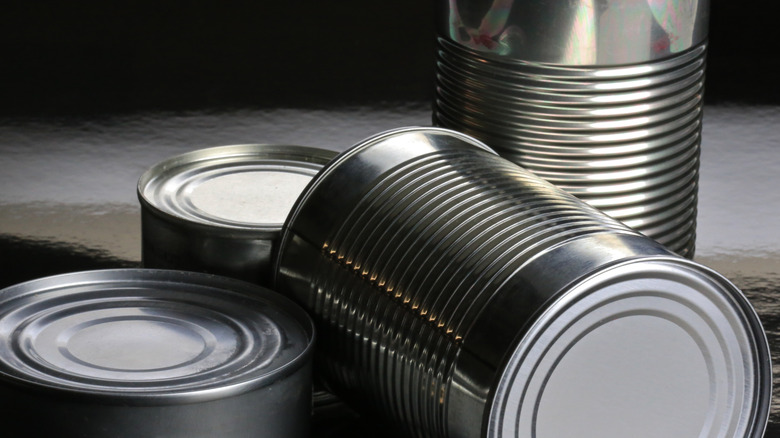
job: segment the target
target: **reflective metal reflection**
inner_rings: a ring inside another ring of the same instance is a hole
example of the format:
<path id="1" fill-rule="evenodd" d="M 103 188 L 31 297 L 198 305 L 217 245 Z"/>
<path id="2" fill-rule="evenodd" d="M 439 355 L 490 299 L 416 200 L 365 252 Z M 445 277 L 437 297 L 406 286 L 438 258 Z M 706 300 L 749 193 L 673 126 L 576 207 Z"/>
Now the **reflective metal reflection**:
<path id="1" fill-rule="evenodd" d="M 685 216 L 669 217 L 664 212 L 643 207 L 643 218 L 634 217 L 640 204 L 620 204 L 629 192 L 655 203 L 656 196 L 696 195 L 709 2 L 696 0 L 643 0 L 509 1 L 452 0 L 438 3 L 439 27 L 433 124 L 475 136 L 507 158 L 597 206 L 611 206 L 616 219 L 633 223 L 658 223 L 662 216 L 684 228 L 677 231 L 691 238 L 683 242 L 676 236 L 649 234 L 682 256 L 693 257 L 695 247 L 695 220 L 686 209 Z M 583 181 L 594 182 L 587 188 Z M 678 173 L 684 167 L 688 175 Z"/>
<path id="2" fill-rule="evenodd" d="M 565 1 L 479 0 L 440 0 L 439 7 L 444 10 L 439 23 L 440 34 L 457 43 L 476 51 L 497 56 L 527 61 L 576 65 L 610 64 L 614 65 L 650 61 L 685 51 L 705 40 L 708 30 L 709 0 L 587 0 Z"/>

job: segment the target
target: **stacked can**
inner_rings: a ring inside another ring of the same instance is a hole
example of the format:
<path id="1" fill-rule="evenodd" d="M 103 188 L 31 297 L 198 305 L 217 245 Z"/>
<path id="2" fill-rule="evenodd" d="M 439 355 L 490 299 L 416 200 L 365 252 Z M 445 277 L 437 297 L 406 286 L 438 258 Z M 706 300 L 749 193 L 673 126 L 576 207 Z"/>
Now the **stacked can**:
<path id="1" fill-rule="evenodd" d="M 507 158 L 684 256 L 694 258 L 701 123 L 709 2 L 705 0 L 638 0 L 595 2 L 589 0 L 567 1 L 442 0 L 438 1 L 438 42 L 436 72 L 436 94 L 433 118 L 434 125 L 455 129 L 478 138 Z"/>
<path id="2" fill-rule="evenodd" d="M 403 128 L 374 136 L 352 147 L 326 165 L 301 195 L 286 222 L 275 266 L 275 289 L 294 298 L 314 316 L 319 338 L 314 360 L 329 389 L 362 411 L 382 416 L 408 435 L 422 437 L 669 437 L 760 437 L 766 425 L 771 394 L 771 367 L 766 338 L 757 316 L 742 292 L 716 272 L 682 257 L 502 157 L 477 140 L 456 131 L 439 128 Z"/>

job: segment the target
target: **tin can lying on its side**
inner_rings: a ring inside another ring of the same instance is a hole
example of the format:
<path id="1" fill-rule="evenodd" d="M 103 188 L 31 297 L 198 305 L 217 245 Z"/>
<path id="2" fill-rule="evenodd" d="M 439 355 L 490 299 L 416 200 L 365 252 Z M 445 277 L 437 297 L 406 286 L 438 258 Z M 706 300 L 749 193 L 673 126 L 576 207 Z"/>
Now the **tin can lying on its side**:
<path id="1" fill-rule="evenodd" d="M 222 275 L 249 281 L 267 286 L 272 255 L 286 217 L 298 196 L 311 179 L 336 153 L 325 149 L 291 145 L 245 144 L 207 148 L 171 157 L 154 165 L 139 178 L 137 193 L 142 209 L 142 263 L 144 267 L 188 270 Z"/>
<path id="2" fill-rule="evenodd" d="M 0 420 L 7 431 L 24 431 L 25 436 L 112 438 L 131 437 L 216 437 L 253 438 L 263 436 L 308 438 L 311 397 L 311 354 L 315 337 L 311 320 L 299 306 L 276 293 L 247 282 L 199 273 L 163 270 L 123 269 L 80 272 L 47 277 L 0 290 Z"/>
<path id="3" fill-rule="evenodd" d="M 742 292 L 717 272 L 670 252 L 664 246 L 501 157 L 474 138 L 448 129 L 419 127 L 389 131 L 363 141 L 332 160 L 301 195 L 285 226 L 275 268 L 275 289 L 294 298 L 312 313 L 319 335 L 314 360 L 330 388 L 351 406 L 383 416 L 409 435 L 424 437 L 717 437 L 761 437 L 768 418 L 771 389 L 771 366 L 766 337 L 757 315 Z"/>

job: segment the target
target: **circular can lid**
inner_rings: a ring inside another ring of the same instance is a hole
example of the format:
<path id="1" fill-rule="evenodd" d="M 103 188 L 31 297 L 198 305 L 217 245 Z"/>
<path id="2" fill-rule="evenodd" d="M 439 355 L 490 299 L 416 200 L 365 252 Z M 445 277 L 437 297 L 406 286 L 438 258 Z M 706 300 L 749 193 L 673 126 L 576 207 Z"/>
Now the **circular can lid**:
<path id="1" fill-rule="evenodd" d="M 172 404 L 220 399 L 269 385 L 297 371 L 310 361 L 314 337 L 313 323 L 306 313 L 290 300 L 265 288 L 241 281 L 206 274 L 167 270 L 131 269 L 113 269 L 63 274 L 25 282 L 0 291 L 0 384 L 13 384 L 66 394 L 137 405 Z"/>
<path id="2" fill-rule="evenodd" d="M 207 148 L 175 156 L 160 162 L 148 169 L 139 179 L 137 191 L 142 204 L 167 217 L 204 226 L 231 230 L 270 231 L 279 231 L 297 198 L 317 172 L 336 155 L 335 151 L 305 146 L 260 144 L 246 144 Z"/>
<path id="3" fill-rule="evenodd" d="M 692 262 L 674 259 L 652 258 L 625 262 L 609 268 L 574 285 L 561 296 L 536 320 L 511 353 L 499 377 L 486 425 L 488 437 L 530 437 L 545 438 L 567 436 L 590 437 L 761 437 L 766 426 L 771 395 L 771 367 L 767 340 L 758 318 L 740 291 L 720 275 Z"/>

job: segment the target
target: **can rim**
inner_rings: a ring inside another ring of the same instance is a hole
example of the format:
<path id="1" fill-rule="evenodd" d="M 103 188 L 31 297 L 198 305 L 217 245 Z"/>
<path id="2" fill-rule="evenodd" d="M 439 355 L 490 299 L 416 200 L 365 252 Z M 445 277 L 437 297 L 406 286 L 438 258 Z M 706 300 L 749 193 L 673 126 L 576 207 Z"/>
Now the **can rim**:
<path id="1" fill-rule="evenodd" d="M 98 385 L 68 385 L 29 375 L 22 371 L 12 374 L 13 368 L 5 363 L 0 371 L 0 383 L 58 397 L 62 396 L 130 405 L 165 405 L 203 402 L 237 396 L 269 385 L 281 378 L 291 375 L 304 367 L 311 359 L 316 338 L 316 333 L 313 321 L 301 307 L 290 299 L 271 290 L 246 281 L 206 273 L 164 269 L 132 268 L 119 268 L 78 271 L 30 280 L 0 290 L 0 299 L 5 300 L 94 285 L 117 285 L 128 284 L 135 287 L 135 291 L 144 290 L 143 283 L 147 286 L 147 292 L 165 285 L 194 286 L 225 294 L 225 298 L 236 297 L 264 306 L 273 305 L 273 310 L 286 319 L 287 329 L 297 325 L 300 333 L 307 338 L 291 359 L 260 373 L 253 369 L 250 362 L 232 382 L 221 384 L 222 379 L 201 384 L 187 385 L 179 388 L 145 387 L 136 390 L 123 387 L 97 387 Z M 182 290 L 170 288 L 169 293 L 181 294 Z M 166 383 L 164 378 L 158 382 Z"/>
<path id="2" fill-rule="evenodd" d="M 270 238 L 282 228 L 283 223 L 264 224 L 209 222 L 162 208 L 146 195 L 146 191 L 153 181 L 166 173 L 172 173 L 172 170 L 203 163 L 233 158 L 237 160 L 242 157 L 251 157 L 273 161 L 285 162 L 287 166 L 298 163 L 312 166 L 301 166 L 300 169 L 313 170 L 314 166 L 323 166 L 336 156 L 338 152 L 328 149 L 310 146 L 264 143 L 245 143 L 208 147 L 171 156 L 154 164 L 141 174 L 136 185 L 136 194 L 144 210 L 169 221 L 197 229 L 207 230 L 211 233 L 249 235 L 266 235 Z"/>
<path id="3" fill-rule="evenodd" d="M 501 389 L 499 382 L 505 379 L 507 372 L 515 374 L 521 365 L 512 370 L 511 363 L 521 349 L 524 342 L 534 331 L 545 332 L 545 336 L 552 336 L 545 331 L 547 326 L 573 305 L 572 303 L 592 291 L 593 287 L 605 281 L 615 280 L 610 276 L 626 277 L 629 273 L 621 271 L 639 263 L 649 263 L 656 269 L 676 269 L 680 275 L 688 275 L 698 281 L 711 284 L 711 292 L 730 304 L 738 318 L 739 325 L 743 330 L 748 342 L 752 344 L 750 360 L 754 377 L 750 395 L 753 403 L 747 404 L 740 403 L 742 410 L 732 426 L 737 427 L 738 420 L 745 421 L 745 431 L 750 438 L 760 438 L 768 424 L 772 394 L 772 366 L 768 340 L 758 315 L 745 296 L 734 284 L 721 274 L 705 266 L 684 258 L 670 255 L 652 255 L 614 262 L 595 272 L 576 280 L 568 286 L 552 302 L 545 306 L 539 317 L 534 320 L 533 326 L 516 339 L 500 367 L 488 397 L 484 414 L 483 429 L 487 436 L 503 436 L 504 432 L 502 428 L 496 428 L 496 417 L 506 408 L 508 399 L 507 388 Z M 532 362 L 540 358 L 531 355 L 525 359 Z M 609 278 L 605 280 L 599 278 L 604 274 Z M 579 294 L 574 292 L 580 288 Z"/>

